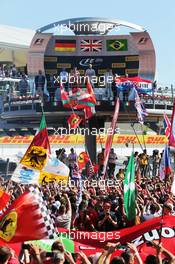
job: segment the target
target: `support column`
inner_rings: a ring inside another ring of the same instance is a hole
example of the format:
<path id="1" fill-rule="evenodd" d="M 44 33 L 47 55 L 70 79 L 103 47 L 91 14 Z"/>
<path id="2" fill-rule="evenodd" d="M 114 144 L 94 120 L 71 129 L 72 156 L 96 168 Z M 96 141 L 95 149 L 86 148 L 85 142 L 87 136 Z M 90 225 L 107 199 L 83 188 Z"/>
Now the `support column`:
<path id="1" fill-rule="evenodd" d="M 86 130 L 85 137 L 85 142 L 86 148 L 89 154 L 91 161 L 96 163 L 97 144 L 96 143 L 96 135 L 93 135 L 96 133 L 92 133 L 92 122 L 87 122 L 85 126 Z"/>

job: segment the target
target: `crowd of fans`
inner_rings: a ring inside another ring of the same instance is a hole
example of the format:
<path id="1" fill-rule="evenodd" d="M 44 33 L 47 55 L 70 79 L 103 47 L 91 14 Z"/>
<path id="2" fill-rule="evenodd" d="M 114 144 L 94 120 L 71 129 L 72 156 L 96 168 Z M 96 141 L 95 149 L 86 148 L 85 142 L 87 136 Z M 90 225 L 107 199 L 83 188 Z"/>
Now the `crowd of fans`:
<path id="1" fill-rule="evenodd" d="M 7 78 L 21 78 L 22 74 L 23 74 L 22 71 L 18 70 L 16 66 L 15 65 L 15 64 L 11 65 L 0 65 L 0 77 Z"/>
<path id="2" fill-rule="evenodd" d="M 128 221 L 124 208 L 123 183 L 125 167 L 116 171 L 117 156 L 113 148 L 110 153 L 106 181 L 101 185 L 100 180 L 98 186 L 91 186 L 90 181 L 85 183 L 82 189 L 79 184 L 72 184 L 72 181 L 66 187 L 55 183 L 50 183 L 40 187 L 46 200 L 56 227 L 84 231 L 93 231 L 93 232 L 118 230 L 140 224 L 145 221 L 161 215 L 163 210 L 164 215 L 175 215 L 175 198 L 171 192 L 171 181 L 172 175 L 169 175 L 169 179 L 165 182 L 161 181 L 159 177 L 159 168 L 161 157 L 158 151 L 154 151 L 152 156 L 147 155 L 146 150 L 141 153 L 135 152 L 136 198 L 136 218 L 132 221 Z M 93 263 L 110 263 L 114 264 L 121 263 L 125 264 L 138 263 L 143 263 L 135 245 L 128 243 L 123 250 L 120 257 L 112 257 L 116 248 L 120 248 L 121 244 L 107 244 L 103 252 L 87 257 L 82 251 L 75 255 L 67 252 L 61 242 L 57 241 L 52 246 L 52 253 L 46 253 L 39 248 L 31 244 L 27 246 L 23 245 L 23 254 L 22 263 L 84 263 L 88 264 Z M 148 256 L 145 263 L 151 264 L 154 263 L 174 263 L 174 256 L 157 241 L 153 241 L 151 246 L 156 248 L 157 254 Z M 68 155 L 64 149 L 56 150 L 56 157 L 69 166 L 71 180 L 75 183 L 80 182 L 74 178 L 73 169 L 78 157 L 73 147 Z M 15 258 L 14 253 L 8 247 L 0 247 L 0 264 L 9 263 L 14 264 L 19 262 Z M 8 190 L 11 195 L 13 200 L 21 193 L 25 191 L 26 186 L 10 182 L 8 184 Z M 94 177 L 97 181 L 102 178 L 102 174 L 104 158 L 104 149 L 97 155 L 98 171 Z M 107 184 L 108 179 L 113 179 L 115 184 L 108 186 Z M 7 184 L 1 177 L 0 184 L 5 187 Z M 167 262 L 162 262 L 162 252 Z M 88 175 L 84 172 L 84 179 L 88 179 Z M 81 200 L 78 199 L 80 191 L 82 192 Z M 127 167 L 127 161 L 123 166 Z"/>
<path id="3" fill-rule="evenodd" d="M 108 243 L 105 247 L 102 253 L 97 253 L 93 255 L 87 256 L 81 251 L 75 254 L 73 254 L 65 250 L 64 246 L 61 241 L 58 240 L 52 244 L 51 248 L 51 252 L 46 252 L 37 246 L 32 244 L 23 244 L 21 251 L 21 255 L 20 259 L 16 256 L 14 251 L 10 248 L 5 246 L 0 247 L 0 264 L 17 264 L 21 263 L 36 264 L 58 264 L 69 263 L 73 264 L 77 263 L 90 264 L 94 263 L 99 264 L 105 263 L 106 264 L 133 264 L 135 263 L 140 264 L 144 264 L 135 245 L 130 243 L 128 243 L 125 250 L 121 254 L 121 256 L 115 256 L 114 253 L 117 248 L 120 248 L 120 243 L 112 244 L 114 243 Z M 156 254 L 147 256 L 144 263 L 149 264 L 162 264 L 164 263 L 175 264 L 174 255 L 161 245 L 154 241 L 149 244 L 156 249 Z M 162 260 L 162 254 L 166 257 Z"/>

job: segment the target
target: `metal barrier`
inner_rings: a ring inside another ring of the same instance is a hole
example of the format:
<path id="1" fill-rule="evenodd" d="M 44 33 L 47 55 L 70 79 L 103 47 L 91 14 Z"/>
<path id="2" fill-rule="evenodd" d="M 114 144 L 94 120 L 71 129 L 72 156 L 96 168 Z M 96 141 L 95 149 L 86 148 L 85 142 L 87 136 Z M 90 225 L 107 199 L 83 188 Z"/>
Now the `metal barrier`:
<path id="1" fill-rule="evenodd" d="M 20 96 L 19 91 L 16 90 L 15 92 L 10 90 L 6 91 L 0 98 L 1 102 L 1 112 L 28 110 L 35 110 L 35 107 L 37 103 L 41 103 L 41 99 L 40 99 L 39 95 L 36 94 L 33 86 L 33 82 L 30 82 L 31 86 L 29 90 L 27 92 L 27 96 Z M 168 109 L 173 106 L 174 96 L 174 90 L 173 85 L 167 86 L 160 86 L 158 83 L 157 88 L 156 88 L 151 92 L 153 93 L 144 94 L 140 94 L 140 97 L 145 104 L 145 107 L 149 109 Z M 114 100 L 114 98 L 107 98 L 106 93 L 105 94 L 106 89 L 104 88 L 95 88 L 94 91 L 96 98 L 98 102 L 106 101 L 110 103 L 108 104 L 113 104 Z M 50 101 L 49 98 L 49 94 L 47 90 L 45 88 L 46 100 L 44 101 L 48 102 L 48 101 L 52 104 L 62 101 L 60 97 L 55 97 L 54 101 Z"/>

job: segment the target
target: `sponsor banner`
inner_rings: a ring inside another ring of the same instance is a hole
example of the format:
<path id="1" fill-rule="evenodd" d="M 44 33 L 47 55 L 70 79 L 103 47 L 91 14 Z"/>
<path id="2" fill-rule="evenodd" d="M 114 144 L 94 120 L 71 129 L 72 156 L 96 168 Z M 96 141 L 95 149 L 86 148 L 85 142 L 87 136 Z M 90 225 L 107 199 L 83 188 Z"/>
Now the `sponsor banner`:
<path id="1" fill-rule="evenodd" d="M 133 69 L 138 71 L 139 67 L 139 63 L 138 56 L 126 56 L 122 55 L 112 56 L 103 56 L 102 57 L 101 52 L 93 52 L 97 55 L 96 56 L 92 56 L 92 55 L 87 56 L 87 54 L 85 51 L 84 53 L 86 56 L 66 56 L 66 54 L 57 57 L 57 61 L 48 61 L 47 58 L 44 62 L 44 66 L 46 71 L 56 69 L 58 69 L 58 75 L 61 69 L 61 64 L 65 68 L 70 68 L 66 66 L 66 64 L 72 68 L 77 67 L 81 74 L 85 74 L 82 71 L 85 71 L 89 66 L 89 64 L 92 64 L 92 66 L 95 71 L 96 75 L 102 75 L 101 70 L 107 69 L 108 68 L 113 69 L 113 74 L 117 74 L 121 76 L 125 75 L 125 69 L 131 70 Z M 110 52 L 106 53 L 109 54 Z"/>
<path id="2" fill-rule="evenodd" d="M 52 135 L 54 136 L 49 136 L 49 140 L 50 144 L 57 144 L 64 145 L 62 144 L 73 145 L 80 145 L 85 143 L 84 136 L 82 135 L 63 135 L 65 136 L 57 135 Z M 4 145 L 19 144 L 21 145 L 26 144 L 26 145 L 30 144 L 33 138 L 33 136 L 17 136 L 11 137 L 5 136 L 0 138 L 0 145 Z M 128 143 L 140 144 L 139 143 L 136 136 L 134 135 L 114 135 L 113 141 L 113 145 L 120 145 Z M 164 135 L 145 135 L 144 137 L 145 144 L 152 145 L 163 145 L 167 143 L 168 141 L 166 136 Z M 106 136 L 100 135 L 102 136 L 97 136 L 97 144 L 101 144 L 100 143 L 104 144 L 106 142 L 107 134 Z M 144 143 L 143 141 L 143 137 L 142 135 L 138 135 L 138 137 L 141 143 Z M 95 132 L 91 134 L 95 135 Z"/>
<path id="3" fill-rule="evenodd" d="M 49 62 L 57 62 L 57 57 L 53 57 L 51 56 L 49 57 L 44 57 L 44 61 Z"/>
<path id="4" fill-rule="evenodd" d="M 69 63 L 57 63 L 57 68 L 59 68 L 64 69 L 62 68 L 70 69 L 71 68 L 71 64 Z"/>
<path id="5" fill-rule="evenodd" d="M 56 75 L 57 74 L 57 70 L 53 69 L 49 69 L 45 71 L 46 74 L 51 75 Z"/>
<path id="6" fill-rule="evenodd" d="M 125 73 L 128 74 L 138 74 L 138 69 L 125 69 Z"/>
<path id="7" fill-rule="evenodd" d="M 126 63 L 112 63 L 112 68 L 126 68 Z"/>
<path id="8" fill-rule="evenodd" d="M 135 56 L 126 56 L 125 59 L 126 62 L 135 61 L 139 61 L 139 56 L 137 55 Z"/>

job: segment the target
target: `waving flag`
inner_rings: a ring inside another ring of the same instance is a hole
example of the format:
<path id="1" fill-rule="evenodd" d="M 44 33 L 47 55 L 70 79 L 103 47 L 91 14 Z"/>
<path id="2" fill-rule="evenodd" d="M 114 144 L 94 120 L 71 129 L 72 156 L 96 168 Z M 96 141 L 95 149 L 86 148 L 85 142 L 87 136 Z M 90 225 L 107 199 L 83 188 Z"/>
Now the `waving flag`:
<path id="1" fill-rule="evenodd" d="M 166 145 L 164 150 L 162 158 L 160 164 L 159 171 L 160 179 L 162 180 L 167 179 L 167 178 L 172 171 L 171 165 L 170 162 L 170 154 L 168 145 Z"/>
<path id="2" fill-rule="evenodd" d="M 40 124 L 39 130 L 37 134 L 34 137 L 30 145 L 25 154 L 20 162 L 23 165 L 25 165 L 30 168 L 40 170 L 43 168 L 46 162 L 48 154 L 50 153 L 50 147 L 47 130 L 45 118 L 44 114 L 42 114 L 42 118 Z"/>
<path id="3" fill-rule="evenodd" d="M 7 205 L 10 200 L 11 196 L 0 187 L 0 211 L 4 209 Z"/>
<path id="4" fill-rule="evenodd" d="M 142 124 L 144 124 L 144 120 L 146 116 L 148 116 L 147 110 L 145 108 L 142 102 L 141 101 L 141 100 L 135 88 L 133 88 L 135 92 L 135 107 L 137 111 L 138 122 Z"/>
<path id="5" fill-rule="evenodd" d="M 49 157 L 44 168 L 40 173 L 39 179 L 38 180 L 39 184 L 44 184 L 56 182 L 62 182 L 67 183 L 69 175 L 69 170 L 68 166 L 67 166 L 62 162 L 56 158 L 54 157 Z"/>
<path id="6" fill-rule="evenodd" d="M 81 152 L 78 157 L 78 165 L 80 170 L 82 170 L 90 159 L 89 160 L 89 156 L 87 152 Z"/>
<path id="7" fill-rule="evenodd" d="M 86 91 L 81 90 L 83 89 L 77 89 L 79 90 L 75 93 L 73 93 L 70 95 L 65 91 L 63 86 L 62 84 L 60 85 L 61 93 L 61 99 L 64 107 L 68 108 L 79 109 L 83 109 L 87 107 L 94 107 L 96 104 L 96 100 L 95 95 L 92 88 L 90 83 L 87 83 L 86 86 Z"/>
<path id="8" fill-rule="evenodd" d="M 71 230 L 72 237 L 74 237 L 74 242 L 83 243 L 87 245 L 97 247 L 97 253 L 100 247 L 103 250 L 105 246 L 109 242 L 115 243 L 120 242 L 121 244 L 132 243 L 136 246 L 142 259 L 144 264 L 147 256 L 151 254 L 154 255 L 157 253 L 155 248 L 145 244 L 148 242 L 161 239 L 162 243 L 166 249 L 175 254 L 175 247 L 174 226 L 175 216 L 166 216 L 162 217 L 155 217 L 140 224 L 127 228 L 120 229 L 116 234 L 116 230 L 110 232 L 110 237 L 108 232 L 97 232 L 94 238 L 94 232 L 87 232 L 75 230 Z M 120 256 L 123 250 L 118 250 L 113 252 L 112 256 Z M 67 230 L 59 229 L 60 232 L 68 233 L 71 231 Z M 163 223 L 163 229 L 161 223 Z M 103 240 L 100 238 L 103 237 Z"/>
<path id="9" fill-rule="evenodd" d="M 16 169 L 15 170 L 13 174 L 11 179 L 14 181 L 18 182 L 22 182 L 26 184 L 33 183 L 37 183 L 37 179 L 39 176 L 40 172 L 44 167 L 46 163 L 48 155 L 49 155 L 50 151 L 50 147 L 47 130 L 45 118 L 44 114 L 42 114 L 39 130 L 35 136 L 34 137 L 31 143 Z"/>
<path id="10" fill-rule="evenodd" d="M 166 137 L 169 138 L 171 127 L 171 123 L 167 115 L 166 114 L 165 112 L 164 114 L 164 119 L 163 123 Z"/>
<path id="11" fill-rule="evenodd" d="M 93 114 L 97 113 L 95 111 L 95 107 L 85 107 L 84 110 L 84 114 L 85 120 L 89 120 L 93 115 Z"/>
<path id="12" fill-rule="evenodd" d="M 115 80 L 116 86 L 118 91 L 129 91 L 133 89 L 131 88 L 135 88 L 136 89 L 138 93 L 146 94 L 152 92 L 153 87 L 152 86 L 152 82 L 148 80 L 143 79 L 138 76 L 136 77 L 117 77 Z"/>
<path id="13" fill-rule="evenodd" d="M 49 213 L 42 198 L 41 193 L 37 195 L 33 192 L 28 193 L 24 193 L 15 200 L 5 213 L 1 216 L 0 221 L 0 241 L 3 241 L 7 243 L 21 242 L 30 240 L 34 240 L 46 238 L 54 238 L 55 233 L 52 221 L 50 218 Z"/>
<path id="14" fill-rule="evenodd" d="M 71 115 L 68 119 L 68 121 L 67 119 L 70 128 L 75 129 L 79 126 L 82 120 L 76 113 L 75 113 L 71 114 Z"/>
<path id="15" fill-rule="evenodd" d="M 67 183 L 69 172 L 69 168 L 64 164 L 60 161 L 50 156 L 50 146 L 49 141 L 46 124 L 44 114 L 43 114 L 40 125 L 39 131 L 34 137 L 31 143 L 24 156 L 15 170 L 13 174 L 11 179 L 17 183 L 28 184 L 42 184 L 50 182 L 55 182 L 66 181 Z"/>
<path id="16" fill-rule="evenodd" d="M 169 140 L 169 146 L 174 147 L 175 149 L 175 97 L 174 100 L 174 104 L 171 120 L 171 126 Z"/>
<path id="17" fill-rule="evenodd" d="M 136 200 L 135 187 L 135 176 L 134 159 L 134 155 L 132 152 L 132 156 L 131 154 L 129 161 L 125 175 L 124 182 L 124 207 L 126 215 L 128 220 L 134 220 L 136 215 L 136 208 L 135 210 L 136 205 L 135 198 Z"/>

